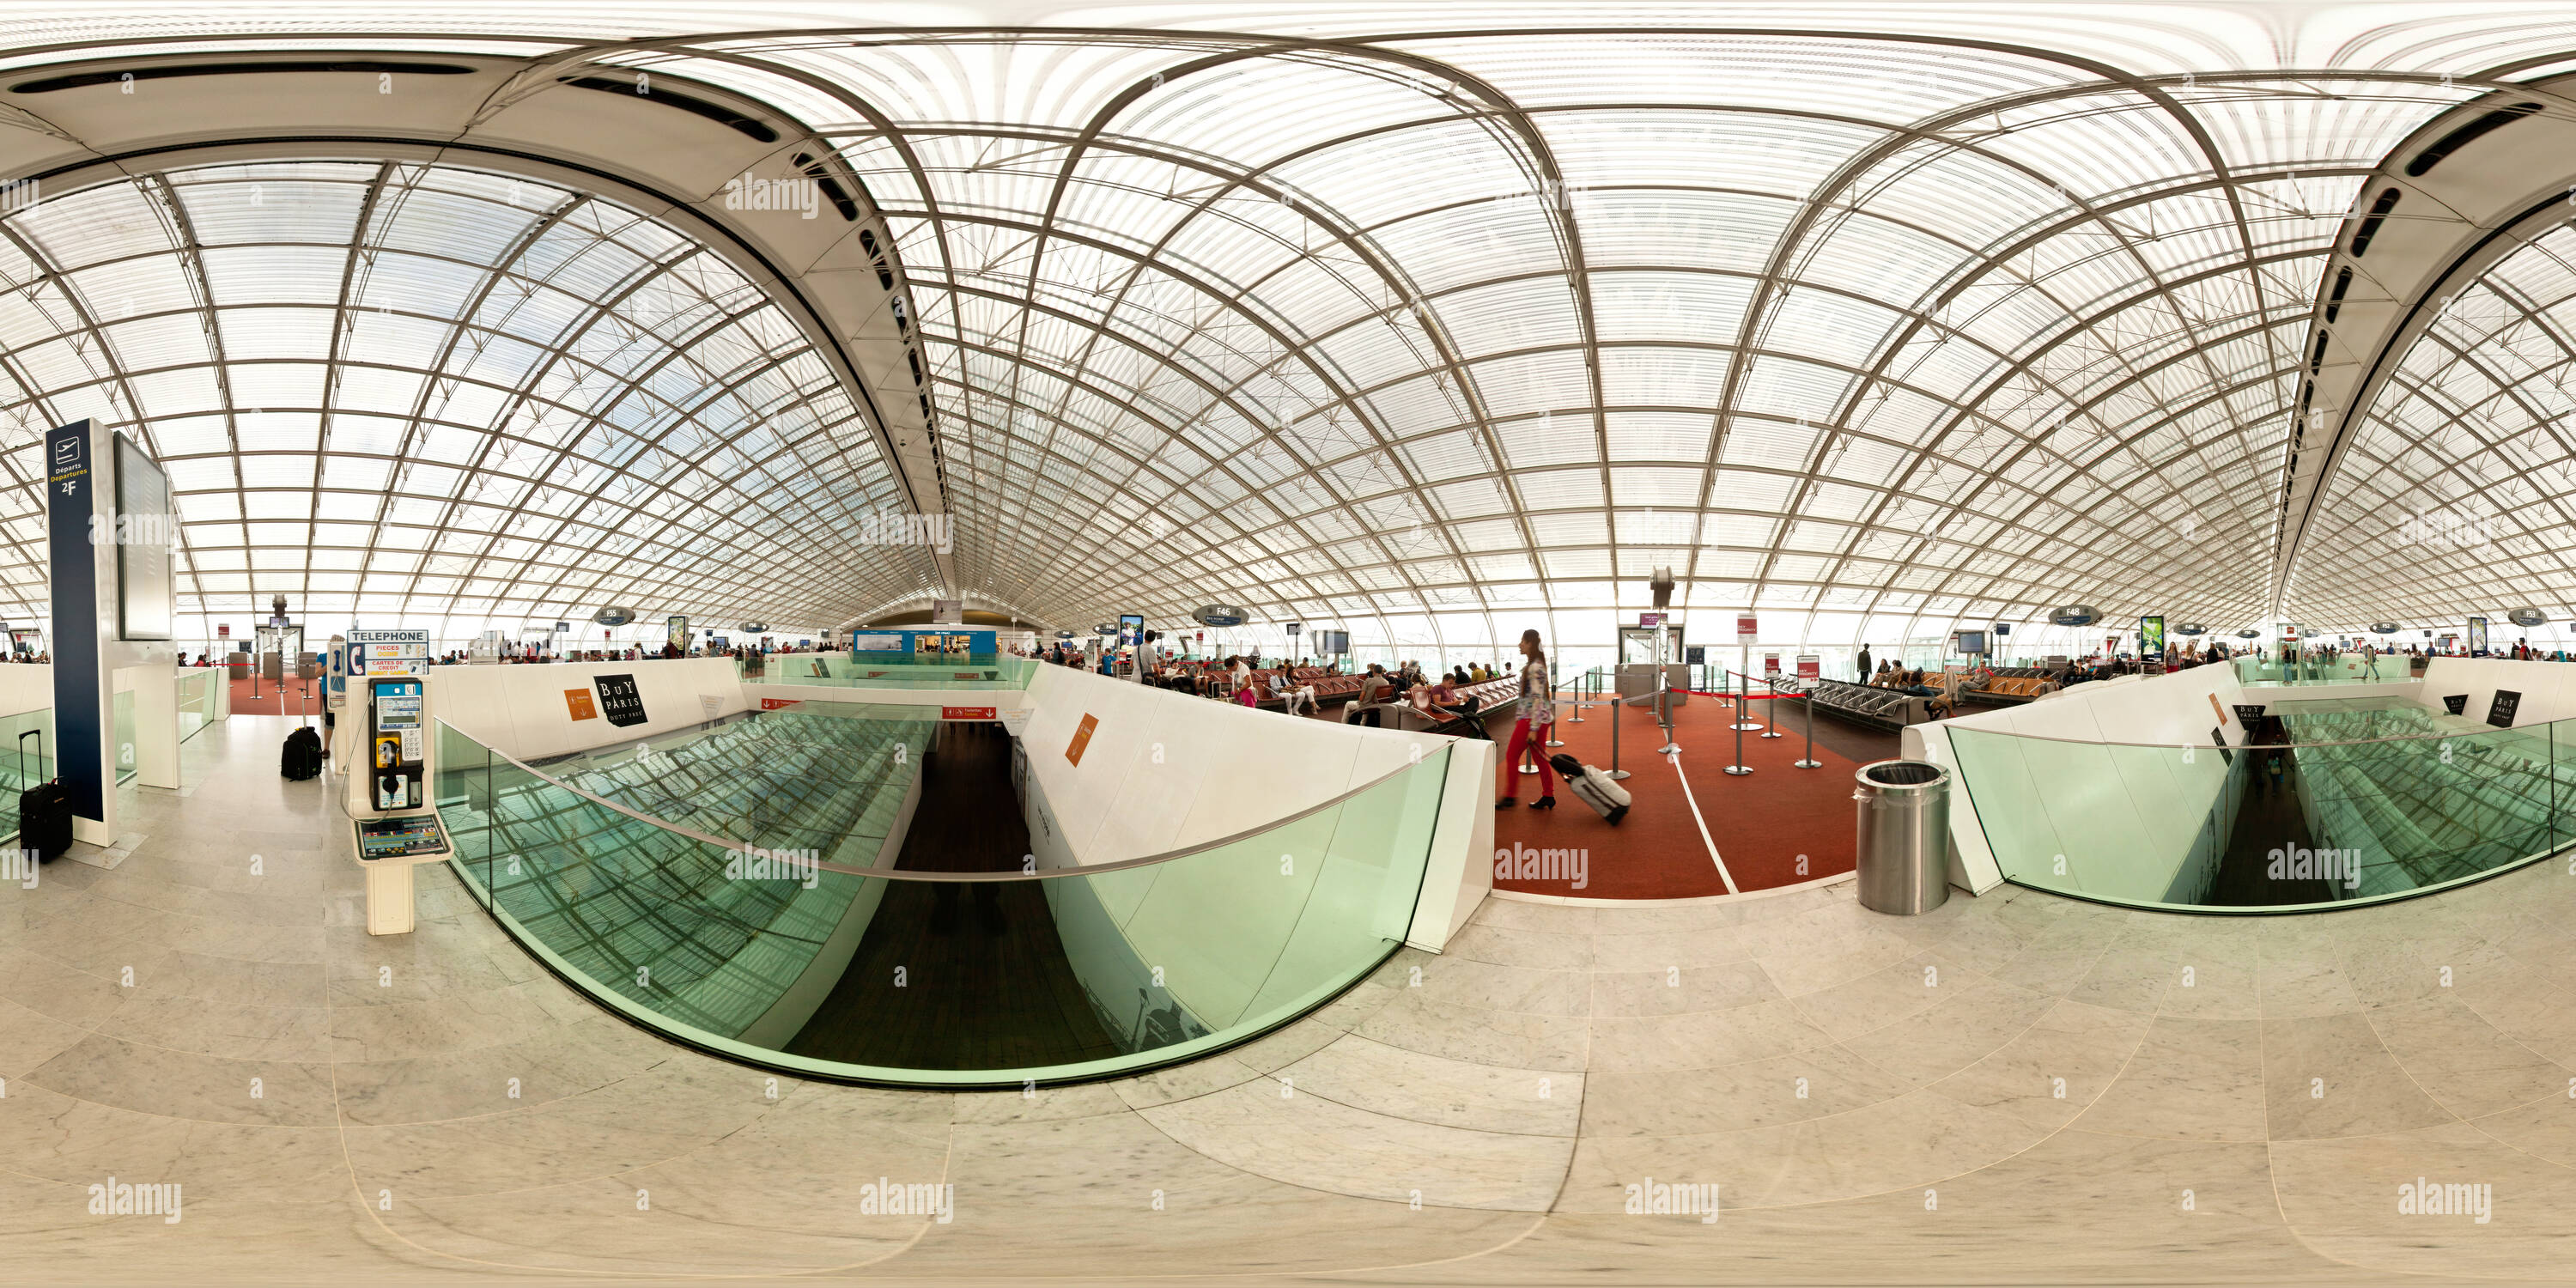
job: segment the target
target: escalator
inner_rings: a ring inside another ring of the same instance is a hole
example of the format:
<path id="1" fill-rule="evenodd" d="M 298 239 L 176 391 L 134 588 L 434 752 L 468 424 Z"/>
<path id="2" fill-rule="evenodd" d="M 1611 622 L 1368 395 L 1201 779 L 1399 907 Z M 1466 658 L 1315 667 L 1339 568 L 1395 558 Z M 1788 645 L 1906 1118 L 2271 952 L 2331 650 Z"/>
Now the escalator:
<path id="1" fill-rule="evenodd" d="M 1126 1050 L 1103 1025 L 1073 970 L 1040 882 L 891 882 L 869 932 L 837 985 L 786 1050 L 793 1054 L 845 1063 L 900 1068 L 1022 1068 L 1111 1058 Z M 997 724 L 948 724 L 922 767 L 922 794 L 897 863 L 898 871 L 1019 872 L 1032 846 L 1010 779 L 1010 738 Z"/>

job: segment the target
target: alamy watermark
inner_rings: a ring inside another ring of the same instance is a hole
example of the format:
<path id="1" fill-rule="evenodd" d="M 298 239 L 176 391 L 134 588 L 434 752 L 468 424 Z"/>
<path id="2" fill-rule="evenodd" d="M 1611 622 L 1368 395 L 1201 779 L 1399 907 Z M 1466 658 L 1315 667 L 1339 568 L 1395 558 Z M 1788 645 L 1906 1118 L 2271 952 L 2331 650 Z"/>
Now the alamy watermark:
<path id="1" fill-rule="evenodd" d="M 745 175 L 727 180 L 723 187 L 721 205 L 727 210 L 795 212 L 799 218 L 809 220 L 817 218 L 822 198 L 819 181 L 805 177 L 788 177 L 773 179 L 756 178 Z"/>
<path id="2" fill-rule="evenodd" d="M 2486 545 L 2496 541 L 2496 520 L 2491 516 L 2470 514 L 2450 509 L 2436 509 L 2429 511 L 2413 511 L 2398 525 L 2397 538 L 2401 543 L 2456 548 L 2467 548 Z"/>
<path id="3" fill-rule="evenodd" d="M 94 514 L 90 516 L 90 541 L 94 546 L 176 546 L 179 528 L 177 515 L 156 513 L 119 513 L 113 516 Z"/>
<path id="4" fill-rule="evenodd" d="M 788 850 L 769 850 L 745 845 L 741 850 L 729 852 L 724 872 L 728 880 L 793 882 L 811 890 L 818 884 L 820 851 L 816 849 Z"/>
<path id="5" fill-rule="evenodd" d="M 872 511 L 860 515 L 855 540 L 860 545 L 927 547 L 944 554 L 952 553 L 954 545 L 954 518 L 948 514 L 915 514 L 898 512 Z"/>
<path id="6" fill-rule="evenodd" d="M 1494 853 L 1494 877 L 1503 880 L 1568 880 L 1574 890 L 1588 887 L 1588 849 L 1539 849 L 1517 843 L 1513 846 L 1497 849 Z"/>
<path id="7" fill-rule="evenodd" d="M 2466 1216 L 2479 1225 L 2489 1224 L 2493 1215 L 2492 1183 L 2436 1183 L 2420 1177 L 2413 1181 L 2401 1183 L 2398 1188 L 2398 1211 L 2400 1215 Z"/>
<path id="8" fill-rule="evenodd" d="M 1719 1183 L 1666 1183 L 1647 1177 L 1642 1182 L 1625 1185 L 1624 1213 L 1628 1215 L 1685 1215 L 1698 1217 L 1702 1224 L 1714 1224 L 1719 1218 Z"/>
<path id="9" fill-rule="evenodd" d="M 165 1225 L 179 1224 L 182 1218 L 182 1186 L 177 1183 L 148 1183 L 122 1184 L 111 1175 L 104 1184 L 88 1185 L 88 1214 L 96 1216 L 159 1215 Z"/>
<path id="10" fill-rule="evenodd" d="M 15 882 L 23 889 L 30 890 L 37 888 L 40 878 L 41 855 L 37 850 L 21 848 L 0 849 L 0 884 Z"/>
<path id="11" fill-rule="evenodd" d="M 2295 845 L 2285 848 L 2274 848 L 2267 853 L 2267 878 L 2273 880 L 2320 880 L 2330 882 L 2340 881 L 2349 889 L 2357 888 L 2360 881 L 2361 852 L 2357 849 L 2315 849 Z"/>
<path id="12" fill-rule="evenodd" d="M 860 1188 L 860 1214 L 874 1216 L 927 1216 L 942 1225 L 953 1223 L 955 1214 L 954 1183 L 897 1183 L 881 1176 L 877 1181 L 863 1184 Z"/>

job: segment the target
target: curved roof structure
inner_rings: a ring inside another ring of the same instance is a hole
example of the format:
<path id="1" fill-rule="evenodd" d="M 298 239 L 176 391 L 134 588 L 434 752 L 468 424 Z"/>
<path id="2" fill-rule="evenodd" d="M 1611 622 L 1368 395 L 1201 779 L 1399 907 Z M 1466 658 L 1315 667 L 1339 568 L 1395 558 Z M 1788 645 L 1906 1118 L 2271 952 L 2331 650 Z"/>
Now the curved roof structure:
<path id="1" fill-rule="evenodd" d="M 1798 29 L 1750 5 L 1568 12 L 1563 6 L 1235 8 L 1149 5 L 1100 18 L 1020 6 L 898 29 L 673 6 L 564 7 L 517 25 L 390 5 L 338 23 L 287 7 L 254 35 L 135 15 L 8 36 L 10 107 L 55 127 L 27 78 L 113 63 L 400 53 L 514 60 L 471 117 L 606 87 L 776 113 L 775 154 L 829 177 L 891 246 L 867 246 L 898 300 L 925 404 L 918 442 L 812 344 L 686 237 L 565 181 L 516 210 L 474 158 L 368 164 L 339 141 L 305 167 L 180 169 L 54 195 L 12 215 L 11 407 L 23 426 L 83 410 L 147 430 L 180 477 L 195 603 L 284 591 L 334 611 L 554 621 L 605 605 L 828 626 L 943 596 L 1053 624 L 1239 602 L 1267 621 L 1349 622 L 1394 644 L 1487 643 L 1539 621 L 1592 640 L 1669 565 L 1686 608 L 1760 610 L 1767 636 L 1842 642 L 1966 621 L 2030 621 L 2067 602 L 2231 628 L 2283 615 L 2325 626 L 2448 620 L 2503 582 L 2555 611 L 2576 596 L 2555 539 L 2564 469 L 2564 249 L 2546 237 L 2488 269 L 2323 455 L 2299 437 L 2324 389 L 2329 270 L 2429 127 L 2508 96 L 2544 127 L 2576 117 L 2553 75 L 2576 63 L 2576 23 L 2549 7 L 1824 6 Z M 2474 549 L 2310 521 L 2316 511 L 2455 508 L 2496 496 Z M 948 513 L 952 555 L 836 542 L 864 512 Z M 2431 262 L 2485 224 L 2417 202 Z M 147 93 L 240 93 L 239 76 L 153 79 Z M 397 271 L 411 308 L 371 313 Z M 2446 174 L 2484 174 L 2472 139 Z"/>

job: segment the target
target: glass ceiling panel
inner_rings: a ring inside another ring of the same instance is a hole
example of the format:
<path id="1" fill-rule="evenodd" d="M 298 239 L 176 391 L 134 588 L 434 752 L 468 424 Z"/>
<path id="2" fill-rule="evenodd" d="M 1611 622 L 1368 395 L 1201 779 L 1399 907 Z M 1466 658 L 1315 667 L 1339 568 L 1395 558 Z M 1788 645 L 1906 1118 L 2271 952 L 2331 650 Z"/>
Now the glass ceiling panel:
<path id="1" fill-rule="evenodd" d="M 2381 26 L 2333 6 L 2299 19 L 2219 5 L 2184 26 L 2078 2 L 2012 13 L 1936 3 L 1835 10 L 1844 37 L 1687 31 L 1514 33 L 1530 11 L 1416 4 L 1269 15 L 1302 43 L 1223 33 L 1255 20 L 1228 6 L 1155 6 L 1116 39 L 1044 31 L 832 34 L 812 14 L 757 16 L 813 33 L 617 50 L 603 60 L 735 87 L 824 131 L 881 204 L 905 263 L 969 594 L 1077 626 L 1115 608 L 1173 617 L 1211 599 L 1247 603 L 1263 619 L 1369 614 L 1499 640 L 1535 606 L 1595 624 L 1636 596 L 1630 555 L 1675 561 L 1699 604 L 1816 604 L 1876 625 L 1919 611 L 2028 620 L 2055 602 L 2239 624 L 2264 606 L 2287 420 L 2320 268 L 2362 171 L 2470 87 L 2410 78 L 2554 52 L 2548 20 L 2464 11 Z M 170 457 L 188 519 L 184 592 L 223 600 L 301 588 L 363 615 L 473 606 L 544 621 L 611 601 L 703 615 L 835 621 L 920 593 L 929 566 L 825 543 L 783 559 L 777 530 L 823 535 L 897 494 L 867 430 L 787 317 L 678 232 L 602 201 L 459 169 L 276 163 L 142 178 L 63 195 L 0 221 L 0 387 L 23 514 L 35 426 L 86 412 L 139 429 Z M 2491 555 L 2399 550 L 2367 523 L 2317 552 L 2357 580 L 2299 587 L 2321 620 L 2375 579 L 2430 595 L 2512 549 L 2513 567 L 2571 594 L 2558 555 L 2576 472 L 2555 425 L 2568 409 L 2566 249 L 2548 240 L 2508 260 L 2411 354 L 2337 486 L 2393 514 L 2495 497 Z M 643 0 L 608 22 L 543 14 L 493 33 L 493 51 L 720 31 L 722 11 Z M 0 44 L 199 35 L 190 21 L 65 15 L 0 33 Z M 368 11 L 394 46 L 465 49 L 489 22 L 401 2 Z M 278 47 L 345 47 L 310 9 L 230 22 Z M 1 555 L 0 580 L 29 595 L 32 527 Z M 1701 17 L 1757 27 L 1780 18 L 1717 6 Z"/>
<path id="2" fill-rule="evenodd" d="M 567 190 L 440 166 L 259 164 L 193 168 L 53 196 L 0 222 L 21 261 L 7 270 L 0 314 L 13 390 L 4 411 L 21 430 L 90 415 L 139 435 L 168 463 L 181 516 L 180 613 L 246 614 L 278 592 L 319 621 L 468 614 L 506 621 L 582 620 L 608 604 L 715 619 L 830 620 L 913 585 L 919 573 L 875 549 L 803 540 L 817 522 L 840 526 L 895 502 L 891 479 L 841 398 L 829 419 L 802 404 L 832 380 L 782 313 L 728 265 L 640 215 Z M 40 533 L 10 530 L 0 560 L 13 618 L 39 609 Z M 33 463 L 14 452 L 18 512 L 34 510 Z M 426 546 L 445 552 L 425 567 L 392 552 Z M 642 283 L 611 307 L 603 295 Z"/>

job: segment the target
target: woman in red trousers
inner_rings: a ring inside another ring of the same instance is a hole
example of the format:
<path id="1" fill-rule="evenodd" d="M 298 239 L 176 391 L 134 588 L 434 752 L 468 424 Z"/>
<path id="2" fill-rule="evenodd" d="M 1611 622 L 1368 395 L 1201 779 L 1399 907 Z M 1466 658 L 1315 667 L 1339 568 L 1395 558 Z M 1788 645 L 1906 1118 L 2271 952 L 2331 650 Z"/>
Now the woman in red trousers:
<path id="1" fill-rule="evenodd" d="M 1495 808 L 1509 808 L 1517 805 L 1518 763 L 1526 752 L 1534 759 L 1542 793 L 1532 808 L 1554 809 L 1554 776 L 1548 761 L 1545 745 L 1554 720 L 1553 689 L 1538 631 L 1524 630 L 1518 648 L 1525 661 L 1520 672 L 1519 693 L 1520 709 L 1502 765 L 1503 781 Z"/>

